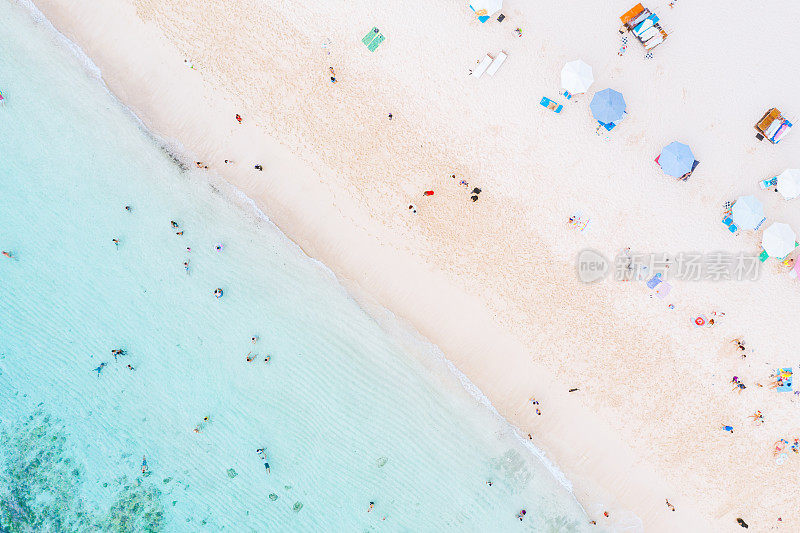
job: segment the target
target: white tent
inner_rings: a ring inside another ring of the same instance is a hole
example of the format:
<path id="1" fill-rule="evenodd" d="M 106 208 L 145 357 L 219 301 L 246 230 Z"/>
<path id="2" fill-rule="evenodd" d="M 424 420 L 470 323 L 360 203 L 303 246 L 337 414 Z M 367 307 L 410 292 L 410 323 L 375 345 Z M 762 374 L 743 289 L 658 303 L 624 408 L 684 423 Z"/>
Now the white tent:
<path id="1" fill-rule="evenodd" d="M 571 94 L 578 94 L 585 93 L 592 84 L 594 80 L 593 76 L 592 67 L 579 59 L 565 64 L 561 72 L 561 83 L 563 88 Z"/>
<path id="2" fill-rule="evenodd" d="M 777 177 L 777 190 L 787 199 L 792 199 L 800 196 L 800 169 L 787 169 Z"/>
<path id="3" fill-rule="evenodd" d="M 503 0 L 473 0 L 469 3 L 472 9 L 482 22 L 486 22 L 486 20 L 494 14 L 502 9 Z"/>
<path id="4" fill-rule="evenodd" d="M 782 258 L 788 255 L 795 248 L 796 234 L 788 224 L 775 222 L 765 230 L 762 237 L 762 245 L 769 256 L 777 258 Z"/>

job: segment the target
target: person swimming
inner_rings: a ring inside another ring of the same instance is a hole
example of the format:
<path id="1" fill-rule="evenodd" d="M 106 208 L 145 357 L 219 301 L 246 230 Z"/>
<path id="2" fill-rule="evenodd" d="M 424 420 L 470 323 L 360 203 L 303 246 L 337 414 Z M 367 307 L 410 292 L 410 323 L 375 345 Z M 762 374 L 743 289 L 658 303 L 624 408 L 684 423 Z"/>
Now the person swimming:
<path id="1" fill-rule="evenodd" d="M 526 510 L 524 509 L 523 509 L 517 514 L 517 518 L 521 521 L 522 521 L 526 514 Z"/>
<path id="2" fill-rule="evenodd" d="M 246 357 L 246 361 L 248 362 L 252 362 L 254 359 L 255 358 L 251 355 L 252 353 L 253 352 L 249 352 Z"/>
<path id="3" fill-rule="evenodd" d="M 132 207 L 130 205 L 126 205 L 125 208 L 126 211 L 131 212 L 132 212 Z"/>
<path id="4" fill-rule="evenodd" d="M 220 252 L 223 250 L 223 246 L 221 243 L 217 243 L 216 245 L 215 243 L 214 249 L 219 252 Z"/>
<path id="5" fill-rule="evenodd" d="M 99 378 L 99 376 L 103 369 L 107 364 L 108 363 L 102 362 L 99 366 L 92 370 L 97 372 Z"/>
<path id="6" fill-rule="evenodd" d="M 115 245 L 117 247 L 119 246 L 120 242 L 118 239 L 114 238 L 113 240 L 112 238 L 112 241 Z"/>
<path id="7" fill-rule="evenodd" d="M 127 368 L 132 371 L 136 370 L 135 369 L 135 368 L 131 366 L 133 365 L 127 364 Z"/>
<path id="8" fill-rule="evenodd" d="M 257 453 L 261 459 L 264 463 L 265 469 L 268 474 L 270 473 L 270 468 L 269 464 L 267 460 L 267 456 L 265 450 L 262 448 L 256 450 Z"/>
<path id="9" fill-rule="evenodd" d="M 146 460 L 146 459 L 143 455 L 142 466 L 141 464 L 142 472 L 143 474 L 147 472 L 148 470 L 148 466 Z"/>
<path id="10" fill-rule="evenodd" d="M 268 355 L 268 356 L 265 357 L 264 361 L 265 363 L 269 363 L 271 358 L 272 357 Z"/>
<path id="11" fill-rule="evenodd" d="M 258 341 L 259 337 L 257 335 L 253 335 L 251 338 L 251 342 L 254 344 Z"/>
<path id="12" fill-rule="evenodd" d="M 175 228 L 179 227 L 179 225 L 176 221 L 172 220 L 171 223 L 172 227 Z"/>
<path id="13" fill-rule="evenodd" d="M 215 297 L 220 298 L 223 296 L 223 291 L 221 288 L 217 288 L 214 292 Z"/>
<path id="14" fill-rule="evenodd" d="M 374 509 L 375 503 L 372 501 L 369 502 L 369 507 L 367 512 L 371 512 Z"/>
<path id="15" fill-rule="evenodd" d="M 15 259 L 13 252 L 9 251 L 2 251 L 2 255 L 10 259 Z"/>
<path id="16" fill-rule="evenodd" d="M 189 274 L 189 262 L 188 260 L 183 263 L 186 273 Z"/>

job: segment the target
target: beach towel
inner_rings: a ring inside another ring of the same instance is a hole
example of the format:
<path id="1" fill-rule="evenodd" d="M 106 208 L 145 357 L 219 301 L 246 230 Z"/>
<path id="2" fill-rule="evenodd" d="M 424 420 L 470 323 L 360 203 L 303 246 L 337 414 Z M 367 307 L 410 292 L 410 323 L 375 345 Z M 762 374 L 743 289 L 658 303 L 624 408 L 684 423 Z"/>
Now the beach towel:
<path id="1" fill-rule="evenodd" d="M 556 113 L 560 113 L 563 108 L 563 105 L 556 103 L 558 102 L 553 101 L 546 97 L 543 97 L 541 101 L 540 100 L 540 105 L 546 108 L 555 112 Z"/>
<path id="2" fill-rule="evenodd" d="M 569 220 L 569 224 L 580 231 L 583 232 L 587 230 L 591 221 L 591 218 L 583 216 L 582 212 L 579 210 L 572 214 Z"/>
<path id="3" fill-rule="evenodd" d="M 662 274 L 660 273 L 656 273 L 651 279 L 646 282 L 647 287 L 651 289 L 653 289 L 662 282 L 662 278 L 661 280 Z"/>
<path id="4" fill-rule="evenodd" d="M 778 387 L 775 389 L 779 392 L 790 392 L 792 389 L 792 376 L 793 372 L 791 367 L 787 368 L 780 368 L 777 370 L 778 378 Z"/>
<path id="5" fill-rule="evenodd" d="M 377 27 L 373 27 L 362 39 L 362 43 L 366 46 L 370 46 L 369 45 L 379 33 L 379 29 Z"/>
<path id="6" fill-rule="evenodd" d="M 377 48 L 385 39 L 385 38 L 380 32 L 372 41 L 367 47 L 370 52 L 374 52 Z"/>
<path id="7" fill-rule="evenodd" d="M 671 285 L 667 282 L 659 283 L 655 289 L 655 294 L 662 300 L 670 293 L 671 289 Z"/>

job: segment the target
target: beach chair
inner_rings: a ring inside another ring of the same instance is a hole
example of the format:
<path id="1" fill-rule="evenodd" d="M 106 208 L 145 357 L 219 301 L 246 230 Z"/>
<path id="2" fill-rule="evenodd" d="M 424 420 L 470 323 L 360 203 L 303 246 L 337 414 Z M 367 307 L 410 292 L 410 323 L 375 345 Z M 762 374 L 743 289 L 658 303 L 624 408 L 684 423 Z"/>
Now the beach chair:
<path id="1" fill-rule="evenodd" d="M 553 101 L 546 97 L 543 97 L 541 101 L 540 100 L 540 105 L 556 113 L 560 113 L 563 108 L 563 105 L 556 103 L 558 102 Z"/>
<path id="2" fill-rule="evenodd" d="M 573 96 L 572 94 L 565 90 L 564 92 L 563 90 L 562 96 L 563 96 L 568 100 L 572 98 Z"/>
<path id="3" fill-rule="evenodd" d="M 476 78 L 480 78 L 486 71 L 492 62 L 493 58 L 487 54 L 481 60 L 475 68 L 473 69 L 472 76 Z"/>
<path id="4" fill-rule="evenodd" d="M 766 261 L 769 257 L 768 252 L 767 254 L 766 250 L 762 250 L 761 254 L 759 255 L 759 259 L 762 263 Z"/>
<path id="5" fill-rule="evenodd" d="M 492 77 L 497 71 L 507 58 L 507 54 L 501 51 L 500 51 L 486 70 L 486 74 Z"/>

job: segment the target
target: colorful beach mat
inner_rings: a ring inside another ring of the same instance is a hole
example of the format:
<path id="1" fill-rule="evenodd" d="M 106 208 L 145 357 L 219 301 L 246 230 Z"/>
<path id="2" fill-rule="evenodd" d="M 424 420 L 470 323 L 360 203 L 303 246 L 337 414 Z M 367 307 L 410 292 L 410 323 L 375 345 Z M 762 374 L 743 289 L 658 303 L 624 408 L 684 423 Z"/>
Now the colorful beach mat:
<path id="1" fill-rule="evenodd" d="M 778 375 L 777 378 L 778 385 L 776 390 L 779 392 L 790 392 L 792 389 L 792 376 L 793 374 L 791 366 L 790 368 L 779 368 L 777 372 Z"/>

